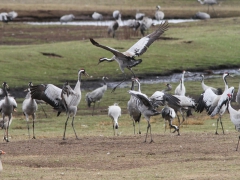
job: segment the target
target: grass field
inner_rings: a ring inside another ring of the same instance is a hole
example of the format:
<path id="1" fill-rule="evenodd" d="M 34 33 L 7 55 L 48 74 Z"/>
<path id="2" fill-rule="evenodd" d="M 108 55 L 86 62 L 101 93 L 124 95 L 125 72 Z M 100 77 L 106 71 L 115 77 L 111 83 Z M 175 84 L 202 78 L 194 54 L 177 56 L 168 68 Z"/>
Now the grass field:
<path id="1" fill-rule="evenodd" d="M 0 179 L 63 179 L 67 180 L 78 179 L 194 179 L 202 180 L 207 179 L 215 180 L 224 179 L 239 179 L 239 151 L 235 151 L 239 134 L 231 122 L 227 111 L 223 117 L 225 136 L 219 126 L 219 135 L 215 135 L 217 117 L 211 118 L 204 112 L 200 114 L 195 112 L 180 129 L 181 136 L 170 133 L 168 127 L 165 133 L 164 121 L 161 116 L 152 117 L 151 121 L 154 143 L 143 143 L 145 136 L 147 124 L 146 120 L 142 117 L 140 126 L 142 134 L 133 135 L 132 122 L 127 113 L 126 106 L 130 96 L 127 91 L 130 87 L 120 88 L 113 93 L 108 89 L 94 115 L 91 116 L 91 108 L 87 108 L 84 98 L 86 93 L 93 89 L 89 87 L 82 91 L 82 98 L 74 124 L 80 140 L 76 140 L 69 120 L 66 134 L 67 140 L 62 140 L 63 130 L 66 116 L 63 112 L 58 118 L 49 105 L 42 104 L 38 106 L 37 118 L 35 127 L 36 139 L 29 139 L 26 122 L 21 110 L 23 98 L 25 94 L 21 91 L 26 88 L 29 80 L 35 84 L 44 83 L 52 83 L 61 87 L 65 80 L 69 80 L 73 86 L 77 79 L 77 72 L 79 68 L 85 68 L 90 77 L 82 77 L 82 88 L 86 86 L 86 81 L 101 82 L 102 76 L 107 76 L 112 80 L 121 80 L 122 75 L 116 62 L 97 64 L 99 58 L 105 56 L 111 58 L 111 54 L 92 45 L 89 40 L 90 36 L 100 43 L 124 51 L 137 41 L 142 36 L 126 36 L 127 29 L 120 29 L 116 40 L 106 36 L 106 28 L 78 28 L 70 26 L 45 26 L 37 27 L 18 22 L 14 22 L 0 26 L 0 58 L 1 68 L 0 75 L 2 82 L 6 81 L 10 87 L 10 93 L 21 94 L 17 99 L 18 107 L 9 130 L 10 142 L 0 142 L 0 148 L 8 153 L 1 157 L 4 169 L 0 174 Z M 189 23 L 171 24 L 160 40 L 156 41 L 141 58 L 143 62 L 132 70 L 142 79 L 151 75 L 158 76 L 184 70 L 197 71 L 206 73 L 217 68 L 240 68 L 240 43 L 239 39 L 240 29 L 239 7 L 240 2 L 236 0 L 228 0 L 215 7 L 218 18 L 214 18 L 207 21 L 197 21 Z M 95 5 L 96 1 L 34 1 L 26 0 L 10 2 L 1 0 L 1 9 L 13 9 L 26 15 L 31 11 L 37 12 L 49 10 L 51 13 L 55 10 L 60 12 L 81 11 L 87 14 L 96 9 L 110 15 L 113 9 L 119 9 L 130 16 L 138 9 L 150 14 L 154 12 L 156 4 L 160 4 L 168 16 L 173 16 L 175 12 L 177 17 L 188 16 L 199 10 L 206 10 L 208 6 L 202 6 L 196 1 L 187 0 L 179 1 L 160 1 L 150 0 L 147 4 L 143 1 L 97 1 L 99 6 Z M 107 115 L 107 107 L 117 101 L 122 109 L 122 115 L 119 120 L 119 136 L 113 136 L 112 124 L 111 120 Z M 202 92 L 200 81 L 185 81 L 187 95 L 197 99 Z M 153 92 L 166 88 L 164 83 L 141 85 L 142 92 L 150 96 Z M 205 80 L 206 85 L 223 88 L 224 86 L 222 76 L 220 75 L 212 79 Z M 235 95 L 239 86 L 240 73 L 227 79 L 229 86 L 235 86 Z M 54 53 L 63 56 L 60 58 L 43 56 L 41 52 Z M 235 109 L 240 108 L 235 102 L 231 102 Z M 172 83 L 173 90 L 179 83 Z M 156 27 L 151 27 L 149 33 L 153 31 Z M 30 133 L 32 136 L 32 128 L 30 124 Z M 177 124 L 176 119 L 173 124 Z"/>

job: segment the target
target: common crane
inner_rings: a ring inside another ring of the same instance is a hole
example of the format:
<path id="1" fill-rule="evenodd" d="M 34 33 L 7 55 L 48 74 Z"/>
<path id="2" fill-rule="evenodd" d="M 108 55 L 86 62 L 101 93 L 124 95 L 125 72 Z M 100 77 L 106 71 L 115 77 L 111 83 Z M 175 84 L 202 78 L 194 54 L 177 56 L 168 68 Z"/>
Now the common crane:
<path id="1" fill-rule="evenodd" d="M 92 18 L 97 21 L 101 21 L 103 19 L 103 15 L 97 12 L 95 12 L 92 14 Z"/>
<path id="2" fill-rule="evenodd" d="M 114 12 L 113 10 L 113 18 L 117 20 L 118 18 L 119 20 L 119 16 L 121 16 L 121 14 L 119 10 L 115 10 Z"/>
<path id="3" fill-rule="evenodd" d="M 150 131 L 150 134 L 151 138 L 150 143 L 153 142 L 151 131 L 150 117 L 153 116 L 159 115 L 161 113 L 156 110 L 154 105 L 151 101 L 147 96 L 147 95 L 137 91 L 131 90 L 129 90 L 129 93 L 137 98 L 138 98 L 137 105 L 138 108 L 141 113 L 145 118 L 148 124 L 147 129 L 146 137 L 144 142 L 146 142 L 148 134 L 148 131 Z"/>
<path id="4" fill-rule="evenodd" d="M 118 125 L 118 120 L 121 115 L 121 109 L 118 105 L 118 103 L 114 103 L 114 105 L 110 106 L 109 105 L 108 112 L 108 116 L 112 119 L 113 125 L 113 127 L 114 135 L 116 135 L 114 134 L 118 135 L 117 131 L 119 126 Z"/>
<path id="5" fill-rule="evenodd" d="M 33 99 L 35 99 L 42 100 L 51 105 L 54 109 L 58 111 L 58 116 L 64 110 L 67 114 L 67 118 L 65 123 L 65 127 L 63 136 L 63 140 L 65 140 L 65 136 L 67 123 L 70 116 L 72 115 L 72 122 L 71 124 L 75 134 L 76 138 L 77 139 L 78 139 L 74 126 L 74 119 L 76 115 L 77 111 L 77 107 L 80 102 L 81 98 L 81 74 L 86 75 L 88 75 L 85 70 L 86 69 L 80 69 L 78 72 L 78 79 L 74 89 L 73 89 L 69 86 L 66 84 L 63 89 L 61 89 L 52 84 L 50 84 L 44 85 L 44 84 L 33 86 L 30 87 L 31 95 Z M 64 105 L 64 104 L 64 102 L 67 107 L 67 110 Z M 64 90 L 66 92 L 61 92 Z M 68 90 L 64 89 L 67 88 Z M 68 92 L 70 93 L 65 93 Z"/>
<path id="6" fill-rule="evenodd" d="M 153 27 L 153 20 L 152 19 L 148 17 L 144 17 L 140 24 L 140 31 L 143 37 L 145 35 L 145 31 L 147 31 L 152 25 Z"/>
<path id="7" fill-rule="evenodd" d="M 135 96 L 131 95 L 130 98 L 130 99 L 127 104 L 127 109 L 129 114 L 133 121 L 134 133 L 135 135 L 135 126 L 137 122 L 138 124 L 138 133 L 141 134 L 140 128 L 141 112 L 138 108 L 137 102 L 138 100 Z M 139 79 L 137 78 L 132 78 L 132 83 L 131 90 L 134 90 L 134 83 L 137 82 L 138 84 L 138 92 L 141 92 Z"/>
<path id="8" fill-rule="evenodd" d="M 195 108 L 196 104 L 194 100 L 195 99 L 190 98 L 190 97 L 175 95 L 171 95 L 166 93 L 162 91 L 157 91 L 153 93 L 153 94 L 150 98 L 153 102 L 159 106 L 163 106 L 167 100 L 168 105 L 175 110 L 176 113 L 178 118 L 179 125 L 180 125 L 185 121 L 184 113 L 190 109 L 188 108 Z M 182 123 L 180 124 L 180 119 L 177 113 L 177 112 L 181 112 L 180 113 L 183 119 Z"/>
<path id="9" fill-rule="evenodd" d="M 132 70 L 132 67 L 136 66 L 142 62 L 142 60 L 140 59 L 136 60 L 135 57 L 138 56 L 139 56 L 146 52 L 147 50 L 154 41 L 168 29 L 168 23 L 166 20 L 163 24 L 159 25 L 158 29 L 152 33 L 142 38 L 126 51 L 124 52 L 119 52 L 119 51 L 107 46 L 99 44 L 94 40 L 91 37 L 90 39 L 91 43 L 96 46 L 104 49 L 113 53 L 113 57 L 111 59 L 104 57 L 99 59 L 99 63 L 98 64 L 105 61 L 110 62 L 114 61 L 115 59 L 119 65 L 120 69 L 124 74 L 124 68 L 126 68 L 130 70 L 134 76 L 136 76 L 135 75 Z M 125 73 L 125 77 L 124 81 L 126 79 L 126 75 Z"/>
<path id="10" fill-rule="evenodd" d="M 115 35 L 115 31 L 119 28 L 121 21 L 121 14 L 120 14 L 117 20 L 113 21 L 108 27 L 108 34 L 109 36 L 112 32 L 112 36 L 114 39 Z"/>
<path id="11" fill-rule="evenodd" d="M 0 13 L 0 21 L 7 23 L 10 21 L 11 21 L 17 17 L 19 15 L 14 11 L 10 11 L 12 12 L 6 13 L 7 12 Z"/>
<path id="12" fill-rule="evenodd" d="M 180 80 L 180 84 L 175 88 L 175 95 L 185 96 L 186 92 L 186 89 L 184 83 L 184 76 L 186 72 L 185 69 L 182 73 L 182 76 Z"/>
<path id="13" fill-rule="evenodd" d="M 75 17 L 73 14 L 68 14 L 70 15 L 65 15 L 60 18 L 61 25 L 62 23 L 66 23 L 71 21 L 76 18 Z"/>
<path id="14" fill-rule="evenodd" d="M 163 108 L 161 112 L 162 116 L 165 120 L 166 121 L 170 122 L 169 123 L 169 127 L 172 128 L 176 129 L 171 133 L 175 133 L 177 130 L 178 134 L 179 135 L 180 135 L 178 126 L 174 125 L 172 125 L 172 122 L 176 116 L 175 110 L 173 108 L 169 107 L 167 101 L 165 102 L 166 104 L 164 108 Z"/>
<path id="15" fill-rule="evenodd" d="M 233 98 L 233 94 L 228 94 L 228 106 L 227 106 L 230 116 L 231 122 L 235 125 L 235 129 L 240 132 L 240 112 L 239 110 L 235 110 L 231 105 L 231 99 Z M 237 152 L 238 148 L 238 147 L 240 139 L 240 135 L 239 134 L 238 143 L 236 149 Z"/>
<path id="16" fill-rule="evenodd" d="M 197 1 L 201 3 L 199 4 L 206 5 L 204 4 L 208 5 L 208 11 L 206 12 L 209 12 L 209 7 L 210 5 L 215 13 L 215 11 L 213 5 L 214 5 L 218 3 L 217 0 L 205 0 L 201 1 L 203 0 L 199 0 Z"/>
<path id="17" fill-rule="evenodd" d="M 204 76 L 205 75 L 201 74 L 202 80 L 201 79 L 201 84 L 203 91 L 205 91 L 209 88 L 211 88 L 214 93 L 218 95 L 221 95 L 222 93 L 222 89 L 219 88 L 217 89 L 213 87 L 209 86 L 204 83 Z"/>
<path id="18" fill-rule="evenodd" d="M 158 21 L 162 20 L 163 18 L 164 20 L 164 13 L 161 11 L 160 10 L 161 7 L 158 5 L 155 7 L 157 8 L 155 14 L 155 19 Z"/>
<path id="19" fill-rule="evenodd" d="M 224 130 L 221 118 L 224 113 L 225 113 L 227 107 L 227 103 L 223 104 L 221 103 L 226 102 L 228 92 L 232 90 L 231 88 L 228 88 L 228 83 L 227 85 L 226 77 L 229 76 L 229 73 L 225 73 L 223 74 L 223 78 L 225 85 L 225 89 L 222 95 L 217 95 L 213 92 L 211 88 L 209 88 L 203 93 L 202 93 L 197 102 L 197 106 L 195 110 L 195 111 L 201 113 L 205 108 L 208 114 L 209 115 L 213 116 L 217 114 L 219 115 L 219 116 L 217 120 L 217 125 L 215 134 L 218 134 L 217 129 L 218 131 L 218 122 L 220 121 L 223 133 L 224 135 Z"/>
<path id="20" fill-rule="evenodd" d="M 0 150 L 0 171 L 4 170 L 3 169 L 2 163 L 1 160 L 1 155 L 5 154 L 6 153 L 2 150 Z"/>
<path id="21" fill-rule="evenodd" d="M 103 86 L 96 89 L 91 92 L 88 92 L 85 97 L 86 103 L 87 101 L 87 106 L 90 107 L 92 102 L 93 103 L 94 103 L 92 111 L 92 117 L 94 112 L 95 107 L 95 103 L 98 101 L 98 106 L 99 106 L 100 101 L 103 97 L 103 96 L 107 89 L 107 84 L 105 80 L 109 78 L 107 77 L 103 77 L 102 79 L 104 83 Z"/>
<path id="22" fill-rule="evenodd" d="M 17 103 L 13 97 L 9 96 L 7 90 L 8 86 L 6 82 L 3 82 L 3 90 L 5 98 L 0 101 L 0 112 L 2 112 L 2 128 L 6 129 L 5 130 L 4 135 L 4 140 L 9 143 L 8 134 L 9 127 L 12 121 L 12 114 L 15 109 L 16 107 L 17 109 Z M 4 118 L 8 117 L 8 120 Z"/>
<path id="23" fill-rule="evenodd" d="M 31 97 L 30 88 L 32 86 L 33 86 L 32 82 L 29 82 L 27 90 L 28 92 L 22 104 L 22 109 L 23 113 L 26 118 L 27 123 L 28 133 L 29 138 L 30 140 L 29 125 L 29 116 L 32 116 L 33 122 L 33 126 L 32 124 L 33 130 L 33 139 L 36 139 L 34 131 L 35 116 L 36 117 L 35 113 L 37 110 L 38 106 L 36 102 L 36 100 Z"/>

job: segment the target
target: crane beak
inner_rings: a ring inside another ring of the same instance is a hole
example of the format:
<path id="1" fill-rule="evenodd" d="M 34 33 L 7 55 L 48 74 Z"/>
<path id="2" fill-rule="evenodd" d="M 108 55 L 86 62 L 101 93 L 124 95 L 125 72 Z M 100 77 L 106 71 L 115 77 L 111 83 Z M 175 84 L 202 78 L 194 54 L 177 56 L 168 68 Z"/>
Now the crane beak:
<path id="1" fill-rule="evenodd" d="M 85 72 L 84 74 L 85 76 L 89 76 L 89 74 Z"/>

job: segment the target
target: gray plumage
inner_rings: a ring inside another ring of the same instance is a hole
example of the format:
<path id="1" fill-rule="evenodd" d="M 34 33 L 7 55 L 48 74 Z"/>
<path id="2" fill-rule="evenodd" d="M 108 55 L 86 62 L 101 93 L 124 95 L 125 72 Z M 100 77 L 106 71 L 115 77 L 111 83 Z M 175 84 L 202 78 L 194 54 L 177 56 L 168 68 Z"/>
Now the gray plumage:
<path id="1" fill-rule="evenodd" d="M 147 96 L 147 95 L 137 91 L 131 90 L 129 90 L 129 93 L 134 96 L 138 99 L 137 104 L 137 106 L 142 115 L 144 116 L 148 124 L 147 129 L 146 137 L 144 142 L 146 142 L 148 134 L 149 129 L 150 130 L 150 134 L 151 138 L 150 143 L 153 142 L 151 131 L 150 117 L 153 116 L 159 115 L 161 113 L 157 111 L 151 101 Z"/>
<path id="2" fill-rule="evenodd" d="M 141 113 L 139 109 L 138 108 L 137 103 L 138 99 L 134 96 L 132 95 L 131 94 L 130 99 L 127 104 L 127 109 L 129 114 L 133 121 L 134 133 L 135 135 L 135 126 L 137 122 L 138 124 L 138 133 L 141 134 L 140 127 Z M 139 78 L 132 78 L 132 83 L 131 90 L 134 90 L 134 82 L 136 81 L 138 84 L 138 92 L 141 92 L 140 87 L 140 83 L 138 79 Z"/>
<path id="3" fill-rule="evenodd" d="M 119 51 L 107 46 L 102 45 L 98 43 L 94 40 L 90 38 L 91 43 L 96 46 L 104 49 L 111 52 L 114 56 L 110 59 L 104 57 L 99 59 L 99 63 L 104 62 L 104 61 L 111 62 L 115 60 L 119 65 L 120 69 L 124 74 L 124 69 L 126 68 L 128 69 L 134 74 L 131 69 L 132 67 L 136 66 L 142 62 L 142 60 L 141 59 L 135 60 L 135 56 L 139 56 L 146 52 L 147 50 L 154 41 L 159 38 L 159 36 L 163 34 L 168 28 L 168 23 L 166 20 L 164 23 L 159 26 L 157 30 L 150 34 L 142 38 L 126 51 L 124 52 L 119 52 Z"/>
<path id="4" fill-rule="evenodd" d="M 107 77 L 103 77 L 102 79 L 104 83 L 103 86 L 98 88 L 91 92 L 88 92 L 85 97 L 86 103 L 87 101 L 87 106 L 90 107 L 91 107 L 91 103 L 94 103 L 92 113 L 93 116 L 95 105 L 95 104 L 98 100 L 98 105 L 99 107 L 99 103 L 107 89 L 107 84 L 105 80 L 105 79 L 109 79 Z"/>
<path id="5" fill-rule="evenodd" d="M 60 18 L 60 22 L 62 23 L 66 23 L 71 21 L 75 19 L 75 16 L 72 14 L 68 14 L 70 15 L 65 15 Z"/>
<path id="6" fill-rule="evenodd" d="M 158 21 L 162 20 L 163 18 L 164 20 L 164 13 L 161 11 L 160 10 L 161 7 L 158 5 L 155 7 L 157 8 L 155 14 L 155 19 Z"/>
<path id="7" fill-rule="evenodd" d="M 125 26 L 127 26 L 135 31 L 140 27 L 140 22 L 138 20 L 134 19 L 130 19 L 128 20 L 127 20 L 125 24 L 127 25 Z"/>
<path id="8" fill-rule="evenodd" d="M 232 94 L 228 94 L 228 106 L 227 106 L 230 116 L 231 121 L 234 125 L 236 130 L 239 132 L 240 132 L 240 111 L 238 110 L 233 109 L 231 105 Z M 238 149 L 239 142 L 240 140 L 240 135 L 238 138 L 238 143 L 236 148 L 236 152 Z"/>
<path id="9" fill-rule="evenodd" d="M 202 12 L 197 12 L 194 16 L 194 18 L 199 19 L 210 19 L 210 15 L 208 13 Z"/>
<path id="10" fill-rule="evenodd" d="M 85 69 L 80 69 L 78 72 L 78 79 L 74 89 L 73 90 L 70 86 L 64 85 L 62 89 L 59 88 L 52 84 L 50 84 L 44 85 L 44 84 L 33 86 L 30 87 L 31 95 L 33 99 L 35 99 L 42 100 L 51 105 L 54 109 L 58 111 L 58 116 L 64 110 L 67 114 L 67 118 L 65 123 L 65 127 L 63 136 L 63 140 L 65 140 L 65 136 L 67 123 L 70 116 L 72 116 L 72 122 L 71 124 L 76 137 L 76 139 L 78 139 L 74 126 L 74 119 L 76 115 L 77 111 L 77 108 L 81 100 L 81 74 L 85 75 L 89 75 L 85 72 Z M 63 90 L 67 92 L 72 92 L 70 93 L 62 93 Z M 67 107 L 67 110 L 64 105 L 64 104 L 64 102 Z M 67 86 L 68 90 L 65 89 Z"/>
<path id="11" fill-rule="evenodd" d="M 175 110 L 167 105 L 167 102 L 164 108 L 163 108 L 161 112 L 162 116 L 165 120 L 166 121 L 170 122 L 169 123 L 169 127 L 172 128 L 174 128 L 174 131 L 171 133 L 175 133 L 177 130 L 178 134 L 179 135 L 180 135 L 178 126 L 174 125 L 172 125 L 172 122 L 176 116 Z"/>
<path id="12" fill-rule="evenodd" d="M 103 19 L 103 15 L 97 12 L 95 12 L 92 14 L 92 18 L 95 20 L 101 21 Z"/>
<path id="13" fill-rule="evenodd" d="M 34 100 L 31 96 L 30 89 L 30 85 L 31 86 L 33 85 L 31 81 L 28 85 L 29 87 L 27 90 L 28 92 L 22 104 L 22 110 L 27 122 L 28 134 L 28 135 L 30 139 L 29 126 L 29 116 L 32 116 L 33 124 L 32 126 L 33 130 L 33 139 L 37 138 L 35 136 L 34 129 L 35 117 L 36 117 L 35 113 L 37 110 L 38 106 L 35 100 L 35 98 Z"/>
<path id="14" fill-rule="evenodd" d="M 113 123 L 113 127 L 114 135 L 118 135 L 118 132 L 117 131 L 119 127 L 118 122 L 118 120 L 121 115 L 121 109 L 118 105 L 118 103 L 114 103 L 114 105 L 110 106 L 109 105 L 108 111 L 108 115 L 112 120 Z"/>
<path id="15" fill-rule="evenodd" d="M 116 32 L 119 27 L 121 22 L 121 14 L 119 14 L 118 19 L 112 22 L 108 27 L 108 34 L 110 35 L 112 32 L 112 36 L 114 39 L 115 35 L 115 30 Z"/>
<path id="16" fill-rule="evenodd" d="M 14 98 L 8 95 L 8 94 L 7 90 L 8 86 L 6 82 L 4 82 L 3 85 L 4 96 L 5 96 L 0 102 L 0 112 L 2 112 L 2 123 L 0 123 L 2 127 L 3 128 L 5 129 L 4 136 L 4 140 L 7 142 L 9 142 L 8 136 L 8 132 L 10 125 L 12 121 L 12 114 L 15 109 L 16 107 L 17 109 L 17 104 Z M 7 115 L 8 119 L 5 119 Z"/>
<path id="17" fill-rule="evenodd" d="M 227 108 L 227 102 L 226 104 L 227 95 L 230 90 L 231 93 L 232 89 L 233 88 L 228 88 L 228 85 L 226 79 L 229 75 L 229 73 L 225 73 L 223 74 L 223 78 L 225 85 L 225 89 L 222 95 L 217 95 L 213 92 L 211 88 L 209 88 L 203 93 L 202 93 L 197 102 L 197 105 L 195 111 L 200 113 L 204 110 L 206 110 L 208 114 L 209 115 L 214 116 L 218 114 L 217 125 L 215 134 L 218 134 L 217 129 L 218 131 L 218 122 L 220 121 L 223 133 L 224 135 L 224 130 L 221 118 L 222 116 L 225 112 Z"/>
<path id="18" fill-rule="evenodd" d="M 137 20 L 142 20 L 145 15 L 145 13 L 140 13 L 138 9 L 135 16 L 136 21 Z"/>
<path id="19" fill-rule="evenodd" d="M 145 17 L 144 17 L 140 24 L 140 31 L 143 37 L 145 35 L 145 31 L 147 31 L 153 24 L 153 20 L 151 18 Z"/>

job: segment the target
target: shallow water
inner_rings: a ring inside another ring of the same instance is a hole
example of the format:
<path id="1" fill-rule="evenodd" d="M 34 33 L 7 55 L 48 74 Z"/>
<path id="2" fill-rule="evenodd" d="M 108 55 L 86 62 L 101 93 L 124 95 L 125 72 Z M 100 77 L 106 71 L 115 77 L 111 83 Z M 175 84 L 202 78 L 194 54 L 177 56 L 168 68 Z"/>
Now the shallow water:
<path id="1" fill-rule="evenodd" d="M 228 72 L 232 75 L 240 75 L 240 72 L 238 68 L 235 69 L 229 69 L 213 70 L 212 69 L 211 74 L 207 74 L 200 72 L 187 72 L 184 77 L 184 81 L 198 81 L 200 82 L 202 78 L 200 74 L 204 74 L 204 79 L 219 78 L 221 78 L 224 72 Z M 155 76 L 149 77 L 142 79 L 140 79 L 141 84 L 147 84 L 166 83 L 175 83 L 179 82 L 182 76 L 182 73 L 173 73 L 172 75 L 162 76 Z M 131 86 L 131 82 L 129 81 L 125 82 L 124 82 L 119 86 L 120 88 L 129 87 Z M 108 80 L 108 87 L 112 88 L 116 86 L 119 82 L 109 82 Z"/>
<path id="2" fill-rule="evenodd" d="M 71 21 L 73 22 L 62 23 L 62 25 L 66 25 L 81 26 L 109 26 L 113 21 L 82 21 Z M 59 22 L 26 22 L 27 24 L 34 25 L 61 25 L 61 23 Z M 170 23 L 176 23 L 191 22 L 196 21 L 198 20 L 190 19 L 172 19 L 167 21 Z M 166 20 L 159 21 L 153 20 L 154 25 L 160 24 L 161 23 L 165 21 Z M 126 23 L 125 19 L 121 24 L 120 22 L 120 26 L 124 26 Z"/>

